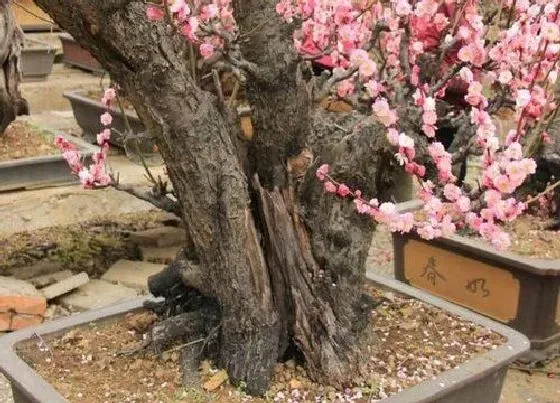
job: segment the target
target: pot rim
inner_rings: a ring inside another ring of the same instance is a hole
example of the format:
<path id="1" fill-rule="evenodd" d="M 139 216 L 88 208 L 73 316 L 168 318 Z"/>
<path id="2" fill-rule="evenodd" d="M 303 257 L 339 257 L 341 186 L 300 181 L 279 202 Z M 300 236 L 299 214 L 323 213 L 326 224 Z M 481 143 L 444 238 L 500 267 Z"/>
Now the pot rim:
<path id="1" fill-rule="evenodd" d="M 99 101 L 93 99 L 86 96 L 87 91 L 78 89 L 63 92 L 63 97 L 64 97 L 71 101 L 79 101 L 91 106 L 94 106 L 98 108 L 105 109 L 105 106 Z M 126 116 L 130 119 L 140 120 L 137 114 L 125 109 Z M 117 106 L 111 105 L 111 112 L 121 114 L 121 112 Z"/>
<path id="2" fill-rule="evenodd" d="M 411 238 L 423 242 L 443 245 L 455 251 L 459 250 L 464 251 L 470 254 L 475 254 L 479 258 L 495 261 L 510 266 L 538 275 L 547 276 L 560 276 L 560 259 L 548 259 L 529 257 L 506 251 L 499 251 L 488 244 L 477 238 L 469 238 L 456 234 L 448 237 L 444 236 L 431 240 L 426 240 L 421 238 L 415 232 L 401 234 L 397 233 L 392 234 L 394 238 Z M 398 204 L 397 208 L 400 213 L 412 212 L 421 208 L 423 204 L 420 200 L 414 200 L 407 202 Z"/>
<path id="3" fill-rule="evenodd" d="M 491 374 L 504 367 L 529 350 L 529 341 L 524 335 L 508 327 L 468 310 L 397 281 L 368 273 L 368 280 L 385 289 L 417 299 L 489 329 L 506 337 L 508 341 L 494 350 L 481 354 L 453 369 L 443 372 L 434 379 L 424 381 L 383 401 L 388 403 L 423 402 L 433 401 L 479 379 Z M 37 327 L 26 328 L 0 338 L 0 370 L 20 392 L 32 401 L 54 403 L 65 402 L 64 398 L 44 379 L 40 376 L 15 353 L 15 346 L 19 343 L 29 340 L 37 335 L 52 335 L 85 324 L 122 315 L 130 311 L 141 308 L 146 300 L 154 297 L 142 297 L 46 323 Z"/>
<path id="4" fill-rule="evenodd" d="M 56 162 L 65 161 L 61 153 L 58 154 L 37 156 L 14 159 L 0 162 L 0 170 L 7 168 L 11 168 L 15 167 Z M 78 150 L 81 151 L 83 158 L 88 158 L 98 151 L 98 147 L 88 143 L 77 137 L 64 133 L 55 134 L 51 129 L 43 127 L 39 127 L 39 129 L 46 133 L 54 139 L 56 135 L 59 135 L 67 140 L 77 146 Z"/>

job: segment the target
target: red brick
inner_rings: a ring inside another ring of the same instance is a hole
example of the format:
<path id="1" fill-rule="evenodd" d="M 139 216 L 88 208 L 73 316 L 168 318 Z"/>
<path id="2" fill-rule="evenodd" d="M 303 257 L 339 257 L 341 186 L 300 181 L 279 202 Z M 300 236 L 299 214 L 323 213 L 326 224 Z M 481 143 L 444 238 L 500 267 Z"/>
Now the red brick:
<path id="1" fill-rule="evenodd" d="M 13 331 L 21 329 L 26 327 L 38 325 L 43 322 L 43 317 L 39 315 L 35 315 L 19 314 L 12 312 L 5 312 L 0 314 L 0 331 Z"/>
<path id="2" fill-rule="evenodd" d="M 4 313 L 0 313 L 0 330 L 1 332 L 10 331 L 11 329 L 11 318 L 14 314 L 10 312 L 6 312 Z"/>
<path id="3" fill-rule="evenodd" d="M 36 315 L 44 315 L 46 308 L 46 299 L 42 296 L 33 296 L 11 295 L 0 295 L 0 312 L 10 312 L 12 311 L 18 313 Z"/>
<path id="4" fill-rule="evenodd" d="M 0 312 L 12 312 L 36 315 L 44 315 L 46 308 L 46 299 L 33 285 L 25 281 L 7 277 L 0 276 Z"/>
<path id="5" fill-rule="evenodd" d="M 38 315 L 15 314 L 12 318 L 11 326 L 11 330 L 18 330 L 26 327 L 39 325 L 39 324 L 43 323 L 43 316 Z"/>

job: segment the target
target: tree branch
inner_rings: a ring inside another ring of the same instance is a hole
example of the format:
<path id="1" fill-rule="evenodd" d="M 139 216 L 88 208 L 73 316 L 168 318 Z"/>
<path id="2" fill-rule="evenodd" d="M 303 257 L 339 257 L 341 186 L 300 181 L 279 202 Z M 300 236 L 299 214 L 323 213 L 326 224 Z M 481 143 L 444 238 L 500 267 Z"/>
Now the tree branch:
<path id="1" fill-rule="evenodd" d="M 409 56 L 410 31 L 407 24 L 404 29 L 404 34 L 401 39 L 399 53 L 400 62 L 407 78 L 410 79 L 411 75 Z"/>
<path id="2" fill-rule="evenodd" d="M 317 95 L 316 100 L 320 100 L 329 95 L 332 88 L 338 83 L 350 77 L 359 70 L 354 67 L 347 69 L 337 69 L 333 70 L 331 77 L 326 80 L 321 87 L 321 89 Z"/>
<path id="3" fill-rule="evenodd" d="M 430 96 L 432 96 L 440 90 L 446 85 L 449 80 L 456 76 L 456 75 L 462 68 L 467 66 L 467 63 L 462 62 L 455 65 L 445 73 L 441 80 L 438 81 L 434 86 L 430 88 L 429 93 Z"/>
<path id="4" fill-rule="evenodd" d="M 224 49 L 223 54 L 227 61 L 233 66 L 244 71 L 248 74 L 254 77 L 257 77 L 259 73 L 259 69 L 256 63 L 251 62 L 245 59 L 241 53 L 237 35 L 218 30 L 210 26 L 204 26 L 200 28 L 208 34 L 217 36 L 224 40 Z"/>
<path id="5" fill-rule="evenodd" d="M 178 217 L 181 217 L 181 211 L 179 203 L 165 195 L 157 195 L 152 192 L 148 191 L 142 191 L 130 185 L 126 185 L 118 183 L 118 181 L 113 181 L 110 185 L 117 190 L 125 192 L 134 196 L 139 199 L 147 202 L 164 211 L 169 212 L 174 214 Z"/>

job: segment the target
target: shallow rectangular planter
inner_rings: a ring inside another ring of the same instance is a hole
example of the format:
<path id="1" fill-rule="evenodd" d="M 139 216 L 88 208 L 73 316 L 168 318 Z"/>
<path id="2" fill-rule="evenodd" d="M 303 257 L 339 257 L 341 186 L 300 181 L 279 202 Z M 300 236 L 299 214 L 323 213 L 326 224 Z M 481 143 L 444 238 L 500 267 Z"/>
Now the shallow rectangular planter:
<path id="1" fill-rule="evenodd" d="M 89 51 L 85 49 L 68 34 L 64 32 L 64 34 L 59 35 L 62 45 L 63 51 L 63 63 L 68 66 L 75 67 L 98 74 L 103 74 L 104 70 L 100 64 Z"/>
<path id="2" fill-rule="evenodd" d="M 68 184 L 77 182 L 77 177 L 71 173 L 68 163 L 64 159 L 60 153 L 55 155 L 42 156 L 23 158 L 0 162 L 0 191 L 30 188 Z M 86 143 L 78 138 L 71 136 L 62 134 L 67 140 L 76 145 L 81 152 L 86 164 L 91 163 L 91 158 L 94 153 L 98 151 L 96 147 Z"/>
<path id="3" fill-rule="evenodd" d="M 21 64 L 23 79 L 26 80 L 44 80 L 51 74 L 56 54 L 56 50 L 51 47 L 48 43 L 36 40 L 26 39 L 26 44 L 32 44 L 36 46 L 29 48 L 24 48 L 22 52 Z"/>
<path id="4" fill-rule="evenodd" d="M 395 258 L 395 275 L 397 279 L 485 315 L 510 326 L 526 335 L 531 340 L 532 355 L 535 360 L 545 358 L 547 354 L 558 351 L 560 340 L 560 260 L 549 260 L 530 258 L 507 252 L 500 252 L 481 241 L 460 236 L 445 237 L 427 241 L 414 234 L 397 234 L 393 235 Z"/>
<path id="5" fill-rule="evenodd" d="M 92 143 L 96 142 L 96 135 L 101 131 L 102 127 L 100 121 L 100 117 L 105 111 L 104 105 L 99 101 L 88 98 L 85 92 L 79 91 L 70 91 L 63 94 L 70 102 L 76 119 L 83 132 L 83 136 L 84 140 Z M 126 133 L 126 126 L 124 118 L 122 114 L 118 108 L 113 107 L 111 113 L 113 120 L 111 126 L 121 133 Z M 134 133 L 140 133 L 145 130 L 144 126 L 136 114 L 127 111 L 126 115 Z M 124 140 L 118 136 L 113 132 L 110 139 L 111 144 L 121 147 L 124 147 Z"/>
<path id="6" fill-rule="evenodd" d="M 415 298 L 488 328 L 506 337 L 508 342 L 496 349 L 480 355 L 452 370 L 444 372 L 434 379 L 426 381 L 383 401 L 388 403 L 423 402 L 454 403 L 498 403 L 508 364 L 527 351 L 529 346 L 527 338 L 514 330 L 413 288 L 396 281 L 377 276 L 369 276 L 380 287 Z M 11 383 L 15 402 L 20 403 L 42 402 L 57 403 L 66 401 L 56 390 L 15 354 L 15 349 L 19 343 L 34 341 L 40 335 L 47 339 L 62 334 L 74 327 L 123 315 L 128 312 L 141 308 L 145 298 L 141 298 L 98 310 L 88 312 L 13 333 L 0 339 L 0 369 Z"/>

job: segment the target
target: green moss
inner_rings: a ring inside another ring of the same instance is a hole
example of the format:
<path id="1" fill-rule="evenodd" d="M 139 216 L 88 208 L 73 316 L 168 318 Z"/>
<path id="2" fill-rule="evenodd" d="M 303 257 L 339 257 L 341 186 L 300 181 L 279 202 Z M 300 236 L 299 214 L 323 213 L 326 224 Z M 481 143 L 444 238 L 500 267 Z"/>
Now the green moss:
<path id="1" fill-rule="evenodd" d="M 141 212 L 94 220 L 87 222 L 64 227 L 60 226 L 42 229 L 36 231 L 16 233 L 6 238 L 0 238 L 0 275 L 13 273 L 23 267 L 31 265 L 39 261 L 46 261 L 59 263 L 63 268 L 78 271 L 84 271 L 93 276 L 103 273 L 108 267 L 121 258 L 137 258 L 139 253 L 126 242 L 128 232 L 160 226 L 164 214 L 160 212 Z"/>

